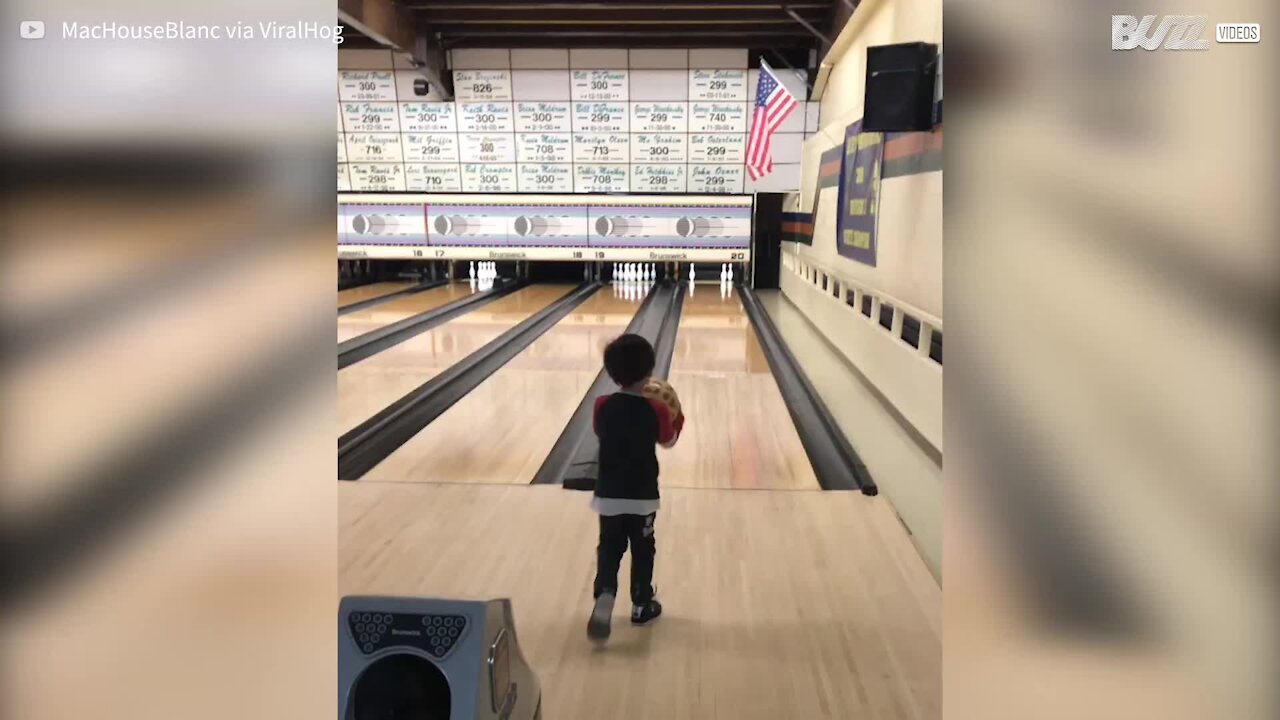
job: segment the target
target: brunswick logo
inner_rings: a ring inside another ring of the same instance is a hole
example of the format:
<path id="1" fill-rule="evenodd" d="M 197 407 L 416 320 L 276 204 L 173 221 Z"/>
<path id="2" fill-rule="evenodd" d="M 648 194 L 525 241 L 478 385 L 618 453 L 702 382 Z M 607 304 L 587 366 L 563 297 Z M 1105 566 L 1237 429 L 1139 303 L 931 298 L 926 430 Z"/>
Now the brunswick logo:
<path id="1" fill-rule="evenodd" d="M 1141 20 L 1134 16 L 1112 15 L 1112 50 L 1132 50 L 1140 47 L 1149 51 L 1158 50 L 1162 44 L 1165 50 L 1206 50 L 1209 46 L 1209 41 L 1201 39 L 1206 23 L 1206 16 L 1174 15 L 1164 16 L 1152 35 L 1151 29 L 1159 16 L 1151 15 L 1144 16 Z"/>

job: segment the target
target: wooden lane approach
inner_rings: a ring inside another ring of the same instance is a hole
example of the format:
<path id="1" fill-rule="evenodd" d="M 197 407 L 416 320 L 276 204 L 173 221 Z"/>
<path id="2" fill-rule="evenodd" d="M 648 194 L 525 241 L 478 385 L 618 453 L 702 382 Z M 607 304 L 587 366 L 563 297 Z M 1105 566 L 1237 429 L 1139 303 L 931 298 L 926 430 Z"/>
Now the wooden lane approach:
<path id="1" fill-rule="evenodd" d="M 837 718 L 933 720 L 941 716 L 942 679 L 941 592 L 885 500 L 852 493 L 665 489 L 656 527 L 658 549 L 655 576 L 665 608 L 664 616 L 649 627 L 633 628 L 619 609 L 609 645 L 601 652 L 584 637 L 598 524 L 583 494 L 566 492 L 553 485 L 490 485 L 342 482 L 339 491 L 339 593 L 512 599 L 523 652 L 542 683 L 545 717 L 591 720 Z M 473 441 L 467 445 L 475 453 L 503 457 L 501 446 L 487 447 Z M 459 462 L 461 448 L 448 459 Z"/>

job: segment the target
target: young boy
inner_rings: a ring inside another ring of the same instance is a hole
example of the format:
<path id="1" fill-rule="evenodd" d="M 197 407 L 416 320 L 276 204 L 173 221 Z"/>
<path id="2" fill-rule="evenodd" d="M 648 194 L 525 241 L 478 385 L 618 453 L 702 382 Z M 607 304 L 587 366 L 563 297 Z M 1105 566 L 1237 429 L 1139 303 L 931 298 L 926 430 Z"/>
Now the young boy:
<path id="1" fill-rule="evenodd" d="M 655 350 L 645 338 L 634 334 L 623 334 L 611 342 L 604 351 L 604 367 L 611 379 L 621 387 L 619 392 L 596 399 L 592 424 L 599 439 L 599 467 L 592 507 L 599 515 L 598 569 L 594 584 L 595 603 L 588 625 L 588 636 L 599 641 L 609 637 L 611 617 L 617 591 L 617 574 L 629 541 L 632 555 L 630 590 L 632 603 L 631 623 L 642 626 L 662 614 L 662 605 L 655 599 L 652 581 L 655 552 L 654 521 L 659 506 L 657 444 L 673 447 L 683 425 L 683 417 L 672 418 L 666 405 L 640 394 L 655 365 Z"/>

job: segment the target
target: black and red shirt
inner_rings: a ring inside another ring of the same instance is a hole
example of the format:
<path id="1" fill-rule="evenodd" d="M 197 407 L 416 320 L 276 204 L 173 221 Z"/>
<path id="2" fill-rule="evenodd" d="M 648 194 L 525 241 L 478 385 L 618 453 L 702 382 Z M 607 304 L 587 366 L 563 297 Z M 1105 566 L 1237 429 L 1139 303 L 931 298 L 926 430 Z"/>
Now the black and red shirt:
<path id="1" fill-rule="evenodd" d="M 656 444 L 669 444 L 677 438 L 683 425 L 684 417 L 673 418 L 666 404 L 631 392 L 622 391 L 611 395 L 598 397 L 595 401 L 593 427 L 599 439 L 599 466 L 595 492 L 596 497 L 641 500 L 655 500 L 659 497 L 658 484 L 659 467 L 656 452 Z"/>

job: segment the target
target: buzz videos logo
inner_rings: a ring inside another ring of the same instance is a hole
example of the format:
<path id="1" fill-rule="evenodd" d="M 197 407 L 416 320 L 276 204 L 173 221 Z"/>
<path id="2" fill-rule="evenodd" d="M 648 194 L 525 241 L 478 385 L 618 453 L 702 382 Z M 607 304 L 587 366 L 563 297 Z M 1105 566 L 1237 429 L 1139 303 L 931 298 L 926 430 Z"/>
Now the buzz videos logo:
<path id="1" fill-rule="evenodd" d="M 1169 50 L 1188 50 L 1201 51 L 1209 49 L 1209 42 L 1201 38 L 1208 19 L 1204 16 L 1178 15 L 1163 16 L 1153 35 L 1151 31 L 1158 16 L 1148 15 L 1141 18 L 1125 15 L 1112 15 L 1112 50 L 1132 50 L 1137 48 L 1152 51 L 1162 48 Z"/>
<path id="2" fill-rule="evenodd" d="M 1178 51 L 1203 51 L 1209 48 L 1210 42 L 1203 37 L 1207 21 L 1207 16 L 1181 15 L 1158 16 L 1148 15 L 1141 18 L 1127 15 L 1112 15 L 1112 50 L 1132 50 L 1140 48 L 1149 51 L 1160 49 Z M 1260 39 L 1260 26 L 1255 23 L 1221 23 L 1216 26 L 1216 39 L 1218 43 L 1258 43 Z"/>

